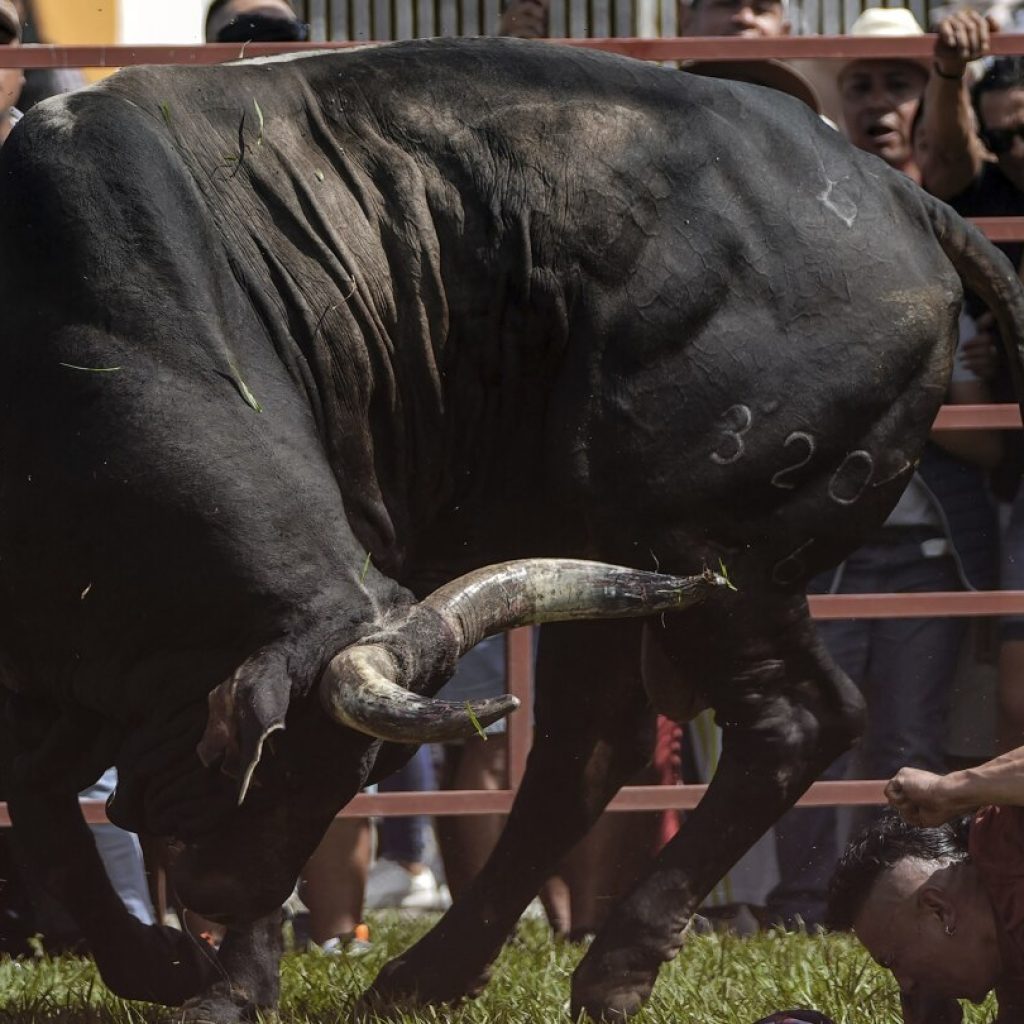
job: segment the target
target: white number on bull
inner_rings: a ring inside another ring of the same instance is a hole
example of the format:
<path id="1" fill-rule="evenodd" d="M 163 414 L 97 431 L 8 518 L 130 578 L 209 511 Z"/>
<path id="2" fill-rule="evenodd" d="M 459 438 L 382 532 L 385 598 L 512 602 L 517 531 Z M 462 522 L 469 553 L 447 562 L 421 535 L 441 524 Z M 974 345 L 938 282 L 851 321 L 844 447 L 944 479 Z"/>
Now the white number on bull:
<path id="1" fill-rule="evenodd" d="M 724 414 L 722 432 L 727 441 L 719 447 L 726 449 L 724 451 L 716 450 L 711 453 L 711 460 L 720 465 L 728 465 L 738 460 L 744 454 L 745 448 L 743 437 L 750 429 L 752 422 L 752 413 L 749 407 L 743 404 L 737 404 L 730 407 Z"/>
<path id="2" fill-rule="evenodd" d="M 873 458 L 869 452 L 862 450 L 856 450 L 848 454 L 833 475 L 829 483 L 828 494 L 831 499 L 841 505 L 851 505 L 859 499 L 871 480 L 874 469 Z"/>
<path id="3" fill-rule="evenodd" d="M 813 437 L 805 432 L 795 431 L 788 436 L 784 443 L 784 449 L 794 443 L 803 442 L 807 447 L 804 457 L 795 463 L 775 473 L 771 479 L 772 485 L 782 489 L 793 489 L 797 486 L 795 481 L 791 479 L 791 475 L 801 468 L 809 463 L 815 453 L 816 447 Z"/>

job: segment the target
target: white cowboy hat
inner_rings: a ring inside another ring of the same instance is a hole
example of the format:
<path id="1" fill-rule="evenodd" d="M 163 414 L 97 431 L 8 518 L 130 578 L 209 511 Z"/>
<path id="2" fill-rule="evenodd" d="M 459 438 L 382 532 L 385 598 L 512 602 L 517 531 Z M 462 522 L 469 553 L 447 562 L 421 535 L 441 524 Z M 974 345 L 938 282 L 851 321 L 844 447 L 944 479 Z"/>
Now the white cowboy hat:
<path id="1" fill-rule="evenodd" d="M 848 35 L 859 37 L 903 37 L 924 35 L 924 31 L 912 12 L 906 8 L 870 8 L 863 11 L 850 27 Z M 907 57 L 905 62 L 917 65 L 930 73 L 931 57 L 923 58 Z M 836 64 L 835 77 L 837 82 L 845 69 L 855 61 Z"/>
<path id="2" fill-rule="evenodd" d="M 854 36 L 913 36 L 925 34 L 913 13 L 908 8 L 899 8 L 868 8 L 861 13 L 851 26 L 847 34 Z"/>

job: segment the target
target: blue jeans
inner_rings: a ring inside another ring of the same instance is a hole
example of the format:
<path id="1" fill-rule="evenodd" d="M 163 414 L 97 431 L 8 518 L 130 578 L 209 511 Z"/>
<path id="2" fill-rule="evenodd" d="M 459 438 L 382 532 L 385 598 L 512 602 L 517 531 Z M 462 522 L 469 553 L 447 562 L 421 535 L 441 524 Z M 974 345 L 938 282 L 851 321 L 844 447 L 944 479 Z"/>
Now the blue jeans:
<path id="1" fill-rule="evenodd" d="M 380 818 L 378 825 L 378 858 L 407 863 L 420 863 L 424 860 L 429 823 L 429 817 L 422 815 Z M 406 765 L 379 783 L 378 792 L 409 792 L 432 791 L 437 788 L 430 748 L 422 745 Z"/>
<path id="2" fill-rule="evenodd" d="M 111 824 L 90 825 L 97 849 L 111 883 L 128 911 L 144 924 L 152 924 L 156 921 L 150 899 L 142 852 L 138 837 Z M 115 768 L 110 768 L 90 787 L 80 793 L 80 800 L 103 800 L 110 796 L 116 785 L 117 776 Z"/>

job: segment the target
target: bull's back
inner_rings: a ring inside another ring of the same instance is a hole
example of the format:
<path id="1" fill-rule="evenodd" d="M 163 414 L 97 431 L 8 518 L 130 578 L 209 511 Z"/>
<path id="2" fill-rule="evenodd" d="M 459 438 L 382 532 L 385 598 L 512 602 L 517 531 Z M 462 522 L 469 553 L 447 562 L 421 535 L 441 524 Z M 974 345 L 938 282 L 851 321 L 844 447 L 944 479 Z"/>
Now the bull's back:
<path id="1" fill-rule="evenodd" d="M 822 302 L 853 304 L 888 291 L 891 265 L 899 265 L 903 292 L 937 275 L 931 228 L 908 184 L 879 161 L 854 149 L 799 101 L 760 87 L 713 80 L 602 53 L 503 39 L 414 41 L 352 52 L 247 62 L 218 68 L 141 68 L 115 77 L 102 87 L 144 110 L 185 164 L 227 243 L 247 269 L 271 261 L 281 265 L 297 295 L 313 308 L 352 302 L 351 288 L 364 289 L 377 319 L 401 354 L 450 323 L 469 338 L 494 317 L 495 295 L 528 310 L 534 297 L 554 317 L 580 293 L 617 293 L 633 305 L 672 307 L 685 300 L 692 318 L 704 319 L 722 303 L 771 306 L 780 320 L 795 319 Z M 447 305 L 448 319 L 407 315 L 418 290 Z M 415 358 L 409 368 L 413 376 L 429 371 L 430 357 Z M 255 269 L 268 290 L 278 286 L 269 270 Z M 429 337 L 436 358 L 445 338 Z"/>
<path id="2" fill-rule="evenodd" d="M 717 452 L 744 396 L 778 389 L 796 407 L 795 426 L 777 423 L 763 442 L 787 457 L 786 438 L 840 403 L 862 417 L 853 432 L 867 433 L 895 392 L 920 378 L 919 339 L 939 326 L 957 290 L 907 186 L 878 162 L 858 153 L 796 101 L 753 87 L 708 80 L 611 56 L 505 40 L 413 42 L 364 51 L 204 69 L 138 69 L 116 76 L 80 102 L 132 111 L 125 157 L 93 169 L 130 198 L 70 233 L 139 240 L 137 209 L 152 217 L 151 234 L 180 252 L 230 253 L 251 292 L 281 304 L 281 333 L 334 347 L 333 358 L 353 352 L 396 377 L 386 419 L 355 426 L 374 436 L 376 464 L 393 516 L 399 523 L 429 521 L 439 502 L 401 509 L 395 495 L 437 494 L 460 503 L 436 478 L 468 468 L 521 466 L 534 452 L 551 459 L 550 478 L 574 479 L 557 461 L 599 417 L 611 451 L 622 436 L 671 438 L 671 447 L 694 454 L 680 487 L 694 516 L 731 497 L 729 488 L 708 487 L 702 467 Z M 225 339 L 250 349 L 268 326 L 242 301 L 233 329 L 211 340 L 202 357 L 219 359 Z M 208 287 L 185 274 L 171 306 L 199 311 L 217 304 Z M 645 386 L 650 373 L 683 389 L 687 400 Z M 928 310 L 890 347 L 894 326 L 914 319 L 915 305 Z M 822 385 L 840 359 L 848 386 Z M 84 287 L 82 300 L 95 303 L 103 284 Z M 612 378 L 617 386 L 595 392 L 589 382 Z M 189 314 L 181 320 L 193 334 L 199 319 Z M 137 304 L 143 315 L 154 310 L 149 297 Z M 146 263 L 165 280 L 166 264 Z M 115 281 L 121 303 L 132 290 Z M 407 466 L 388 463 L 411 451 Z M 576 480 L 586 497 L 593 480 Z"/>
<path id="3" fill-rule="evenodd" d="M 454 40 L 402 43 L 370 50 L 199 70 L 151 69 L 115 79 L 109 87 L 154 110 L 161 95 L 174 95 L 171 125 L 201 123 L 178 137 L 213 205 L 234 212 L 223 221 L 247 268 L 260 266 L 267 237 L 298 304 L 348 319 L 331 343 L 344 347 L 354 335 L 396 378 L 408 422 L 373 423 L 379 468 L 413 434 L 417 458 L 392 473 L 418 481 L 409 493 L 446 493 L 437 475 L 504 480 L 506 494 L 566 484 L 580 503 L 613 492 L 621 470 L 609 451 L 656 476 L 663 472 L 621 439 L 646 438 L 645 452 L 674 459 L 680 519 L 706 520 L 722 507 L 749 507 L 746 467 L 717 472 L 731 442 L 769 466 L 759 511 L 770 516 L 791 500 L 792 467 L 806 454 L 794 437 L 810 437 L 816 459 L 837 468 L 861 440 L 883 448 L 884 421 L 916 438 L 941 390 L 959 284 L 939 247 L 914 187 L 879 161 L 854 149 L 798 101 L 754 86 L 710 80 L 608 55 L 510 40 Z M 899 448 L 883 469 L 897 482 L 917 451 Z M 746 435 L 746 413 L 775 403 L 785 407 Z M 425 502 L 406 522 L 430 522 L 438 507 Z M 600 455 L 589 461 L 574 454 L 583 436 Z M 373 306 L 373 320 L 357 323 L 360 301 Z M 883 518 L 892 487 L 871 514 Z M 450 493 L 449 503 L 467 508 L 466 494 Z M 323 325 L 312 315 L 310 337 Z"/>
<path id="4" fill-rule="evenodd" d="M 411 189 L 419 189 L 436 217 L 481 246 L 483 262 L 517 216 L 533 219 L 532 244 L 557 249 L 562 263 L 614 280 L 613 262 L 626 264 L 637 248 L 631 222 L 645 232 L 658 223 L 714 245 L 760 245 L 771 236 L 779 281 L 789 276 L 805 245 L 816 247 L 821 263 L 844 259 L 850 246 L 898 244 L 890 238 L 902 215 L 894 174 L 879 161 L 854 149 L 799 101 L 765 88 L 701 77 L 605 53 L 508 39 L 418 40 L 353 51 L 254 60 L 218 67 L 128 69 L 101 86 L 144 110 L 185 159 L 208 200 L 219 202 L 247 190 L 252 211 L 266 204 L 266 182 L 309 192 L 295 200 L 315 204 L 317 194 L 355 190 L 368 220 L 389 217 L 379 203 L 407 207 Z M 275 175 L 273 164 L 290 163 L 291 181 Z M 403 177 L 395 166 L 405 158 L 413 165 Z M 344 222 L 339 229 L 355 234 L 363 225 Z M 796 237 L 802 249 L 789 252 Z"/>

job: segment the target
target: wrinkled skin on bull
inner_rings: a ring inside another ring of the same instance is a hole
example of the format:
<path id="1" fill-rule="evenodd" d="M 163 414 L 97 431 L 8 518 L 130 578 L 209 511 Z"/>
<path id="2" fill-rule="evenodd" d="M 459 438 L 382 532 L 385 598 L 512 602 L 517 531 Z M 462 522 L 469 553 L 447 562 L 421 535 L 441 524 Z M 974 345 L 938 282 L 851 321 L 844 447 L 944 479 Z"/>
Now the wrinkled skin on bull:
<path id="1" fill-rule="evenodd" d="M 331 818 L 387 760 L 379 740 L 400 735 L 342 715 L 339 693 L 436 693 L 472 632 L 421 599 L 460 574 L 503 560 L 544 555 L 594 559 L 687 577 L 724 562 L 737 589 L 711 587 L 696 607 L 642 624 L 570 622 L 544 633 L 539 660 L 535 748 L 503 838 L 473 888 L 422 941 L 383 970 L 368 998 L 377 1003 L 455 1000 L 478 989 L 526 902 L 649 753 L 643 742 L 652 707 L 680 720 L 709 705 L 725 729 L 724 757 L 705 800 L 597 937 L 572 980 L 572 1007 L 600 1018 L 637 1011 L 705 892 L 861 730 L 861 698 L 817 642 L 802 593 L 807 577 L 841 558 L 884 520 L 910 475 L 947 384 L 963 277 L 989 301 L 1010 340 L 1022 337 L 1021 289 L 1011 266 L 954 215 L 784 96 L 599 54 L 506 40 L 455 40 L 212 68 L 139 68 L 31 111 L 0 154 L 0 305 L 4 310 L 0 492 L 0 675 L 6 696 L 3 777 L 16 827 L 49 886 L 71 904 L 116 992 L 184 1006 L 192 1019 L 235 1021 L 277 1000 L 275 913 Z M 172 882 L 185 904 L 232 929 L 218 964 L 163 930 L 129 926 L 91 848 L 73 795 L 112 763 L 122 779 L 109 815 L 124 826 L 173 839 Z M 642 678 L 640 638 L 668 670 Z"/>

